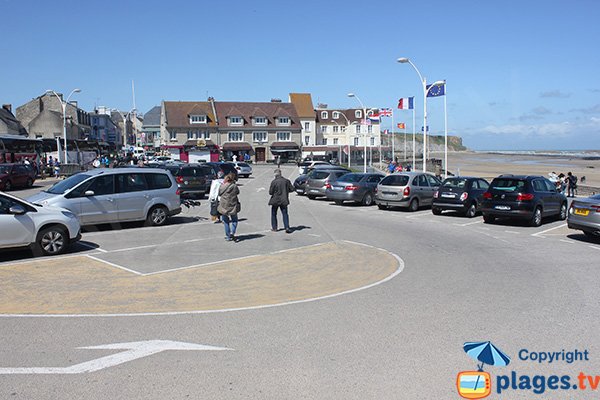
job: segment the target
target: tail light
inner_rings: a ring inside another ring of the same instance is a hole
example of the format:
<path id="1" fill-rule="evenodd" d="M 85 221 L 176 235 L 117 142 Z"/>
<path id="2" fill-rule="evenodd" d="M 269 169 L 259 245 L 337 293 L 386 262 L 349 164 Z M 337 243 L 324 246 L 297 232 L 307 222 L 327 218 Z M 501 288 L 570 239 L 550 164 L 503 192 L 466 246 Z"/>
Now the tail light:
<path id="1" fill-rule="evenodd" d="M 327 189 L 331 189 L 332 187 L 330 183 L 328 181 L 325 185 L 326 190 Z"/>
<path id="2" fill-rule="evenodd" d="M 178 188 L 176 191 L 176 195 L 180 196 L 181 194 L 181 190 Z"/>
<path id="3" fill-rule="evenodd" d="M 439 191 L 435 191 L 433 195 L 434 198 L 438 198 L 439 196 Z"/>
<path id="4" fill-rule="evenodd" d="M 533 200 L 534 196 L 533 194 L 529 193 L 524 193 L 526 194 L 519 193 L 517 196 L 516 201 L 529 201 Z"/>
<path id="5" fill-rule="evenodd" d="M 354 185 L 347 185 L 346 187 L 345 185 L 345 190 L 351 191 L 359 189 L 358 188 L 358 186 Z"/>
<path id="6" fill-rule="evenodd" d="M 461 202 L 462 201 L 465 201 L 468 197 L 468 192 L 463 192 L 460 197 Z"/>
<path id="7" fill-rule="evenodd" d="M 489 192 L 487 191 L 483 193 L 483 198 L 486 199 L 492 199 L 492 194 Z"/>
<path id="8" fill-rule="evenodd" d="M 183 183 L 184 181 L 183 177 L 181 176 L 177 176 L 176 178 L 176 182 L 179 183 Z"/>
<path id="9" fill-rule="evenodd" d="M 590 208 L 595 211 L 595 212 L 600 213 L 600 206 L 596 205 L 591 205 Z"/>
<path id="10" fill-rule="evenodd" d="M 409 188 L 408 186 L 404 188 L 403 192 L 403 196 L 408 197 L 410 194 L 410 186 Z"/>
<path id="11" fill-rule="evenodd" d="M 378 187 L 375 187 L 374 192 L 376 195 L 378 192 Z"/>

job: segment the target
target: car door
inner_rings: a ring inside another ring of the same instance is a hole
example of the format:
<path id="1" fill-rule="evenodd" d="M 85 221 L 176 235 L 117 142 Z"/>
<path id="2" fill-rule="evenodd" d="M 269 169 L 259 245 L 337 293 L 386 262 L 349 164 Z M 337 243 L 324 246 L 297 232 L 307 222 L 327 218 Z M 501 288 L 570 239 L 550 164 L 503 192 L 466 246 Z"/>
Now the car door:
<path id="1" fill-rule="evenodd" d="M 17 186 L 22 187 L 26 185 L 26 183 L 28 176 L 27 170 L 25 166 L 23 165 L 16 165 L 14 166 L 13 167 L 13 186 Z"/>
<path id="2" fill-rule="evenodd" d="M 427 195 L 429 191 L 429 186 L 426 175 L 420 174 L 414 178 L 413 183 L 416 193 L 418 199 L 419 205 L 427 205 Z"/>
<path id="3" fill-rule="evenodd" d="M 111 174 L 107 175 L 100 175 L 84 183 L 70 193 L 66 196 L 75 208 L 71 208 L 78 216 L 82 225 L 90 225 L 114 222 L 118 219 L 118 209 L 116 201 L 115 188 L 115 175 Z"/>
<path id="4" fill-rule="evenodd" d="M 377 187 L 377 186 L 383 177 L 382 175 L 371 175 L 367 177 L 365 184 L 367 188 L 367 189 L 370 193 L 374 194 Z"/>
<path id="5" fill-rule="evenodd" d="M 117 175 L 117 190 L 116 197 L 118 212 L 118 221 L 129 221 L 142 220 L 146 218 L 146 204 L 150 197 L 147 192 L 148 188 L 146 180 L 143 173 L 125 173 Z"/>
<path id="6" fill-rule="evenodd" d="M 0 194 L 0 247 L 12 247 L 31 244 L 34 240 L 35 230 L 35 225 L 28 212 L 22 215 L 18 215 L 10 213 L 10 208 L 17 205 L 21 206 L 27 210 L 26 206 L 9 197 Z"/>
<path id="7" fill-rule="evenodd" d="M 441 185 L 441 181 L 438 180 L 435 176 L 429 175 L 425 175 L 428 183 L 428 188 L 426 192 L 427 194 L 426 204 L 427 204 L 431 205 L 433 201 L 433 197 L 434 193 L 438 190 Z"/>
<path id="8" fill-rule="evenodd" d="M 543 177 L 543 183 L 545 184 L 547 191 L 548 202 L 550 202 L 551 206 L 552 214 L 559 213 L 561 204 L 561 198 L 560 194 L 557 190 L 555 185 L 547 179 Z"/>
<path id="9" fill-rule="evenodd" d="M 543 212 L 545 216 L 554 212 L 554 207 L 552 203 L 552 198 L 543 180 L 544 179 L 535 179 L 530 183 L 532 183 L 533 191 L 535 192 L 535 196 L 538 200 L 542 206 Z"/>

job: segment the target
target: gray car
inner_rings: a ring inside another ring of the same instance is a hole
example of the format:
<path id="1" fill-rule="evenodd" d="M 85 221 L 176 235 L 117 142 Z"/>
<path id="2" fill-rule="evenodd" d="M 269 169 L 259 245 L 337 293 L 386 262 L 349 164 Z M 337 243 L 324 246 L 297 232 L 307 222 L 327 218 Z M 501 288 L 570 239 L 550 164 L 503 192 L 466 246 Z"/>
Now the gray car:
<path id="1" fill-rule="evenodd" d="M 175 215 L 181 212 L 181 204 L 178 187 L 173 176 L 165 170 L 150 168 L 130 168 L 108 169 L 102 168 L 76 174 L 27 199 L 30 203 L 66 208 L 79 217 L 80 225 L 89 225 L 135 221 L 146 221 L 146 225 L 163 225 L 169 216 Z"/>
<path id="2" fill-rule="evenodd" d="M 305 187 L 305 193 L 309 199 L 313 199 L 326 196 L 326 189 L 330 182 L 337 180 L 341 176 L 346 174 L 351 171 L 345 169 L 316 169 L 308 175 Z"/>
<path id="3" fill-rule="evenodd" d="M 363 173 L 348 173 L 343 175 L 336 180 L 329 183 L 329 186 L 326 186 L 326 195 L 328 199 L 333 200 L 337 205 L 342 205 L 344 201 L 349 201 L 361 203 L 366 206 L 371 206 L 374 202 L 375 193 L 378 184 L 385 176 L 381 174 Z"/>
<path id="4" fill-rule="evenodd" d="M 378 184 L 375 201 L 380 209 L 385 209 L 389 207 L 401 207 L 408 208 L 409 211 L 416 211 L 422 206 L 431 206 L 434 194 L 438 189 L 441 183 L 433 174 L 414 171 L 416 172 L 405 172 L 395 173 L 387 176 Z"/>
<path id="5" fill-rule="evenodd" d="M 569 228 L 582 231 L 586 236 L 600 238 L 600 193 L 586 198 L 578 198 L 573 200 L 570 207 L 567 219 L 567 223 Z"/>

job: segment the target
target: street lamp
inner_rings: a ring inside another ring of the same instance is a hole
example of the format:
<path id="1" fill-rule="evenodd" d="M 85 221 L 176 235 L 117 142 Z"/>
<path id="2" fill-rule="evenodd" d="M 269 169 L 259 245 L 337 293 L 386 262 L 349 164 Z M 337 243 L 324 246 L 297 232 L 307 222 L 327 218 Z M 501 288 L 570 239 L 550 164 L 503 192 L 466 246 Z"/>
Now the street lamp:
<path id="1" fill-rule="evenodd" d="M 68 163 L 67 154 L 67 144 L 66 121 L 66 107 L 68 103 L 71 96 L 75 93 L 81 92 L 81 89 L 75 88 L 77 89 L 73 89 L 65 101 L 53 90 L 46 90 L 46 93 L 50 93 L 55 95 L 61 103 L 62 112 L 63 116 L 63 136 L 64 156 L 63 163 Z"/>
<path id="2" fill-rule="evenodd" d="M 126 153 L 127 149 L 127 125 L 126 123 L 128 118 L 131 113 L 135 113 L 137 110 L 134 108 L 127 113 L 128 114 L 124 114 L 119 110 L 115 108 L 110 110 L 112 111 L 116 111 L 122 117 L 123 121 L 123 148 Z"/>
<path id="3" fill-rule="evenodd" d="M 411 65 L 417 73 L 422 84 L 423 92 L 424 105 L 423 118 L 423 172 L 426 172 L 427 144 L 427 95 L 430 89 L 434 86 L 443 85 L 446 81 L 437 81 L 432 84 L 428 90 L 426 80 L 421 74 L 417 68 L 410 59 L 404 57 L 396 59 L 398 63 L 407 63 Z"/>
<path id="4" fill-rule="evenodd" d="M 358 96 L 353 93 L 348 93 L 348 97 L 353 97 L 357 99 L 362 108 L 363 112 L 363 116 L 365 123 L 365 127 L 366 125 L 367 116 L 366 113 L 366 109 L 364 105 Z M 363 155 L 364 161 L 364 173 L 368 172 L 367 171 L 367 138 L 366 133 L 365 131 L 364 146 L 364 157 Z"/>

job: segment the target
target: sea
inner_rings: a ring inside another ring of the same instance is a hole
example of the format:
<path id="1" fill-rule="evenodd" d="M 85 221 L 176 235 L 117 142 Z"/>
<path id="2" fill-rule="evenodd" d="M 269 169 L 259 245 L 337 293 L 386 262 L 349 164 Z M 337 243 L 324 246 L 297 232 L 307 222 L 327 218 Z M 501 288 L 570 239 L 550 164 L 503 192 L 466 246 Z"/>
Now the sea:
<path id="1" fill-rule="evenodd" d="M 475 153 L 486 154 L 520 155 L 525 156 L 538 156 L 564 158 L 575 158 L 585 160 L 600 160 L 600 150 L 476 150 Z"/>

